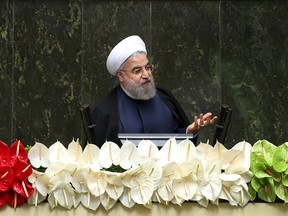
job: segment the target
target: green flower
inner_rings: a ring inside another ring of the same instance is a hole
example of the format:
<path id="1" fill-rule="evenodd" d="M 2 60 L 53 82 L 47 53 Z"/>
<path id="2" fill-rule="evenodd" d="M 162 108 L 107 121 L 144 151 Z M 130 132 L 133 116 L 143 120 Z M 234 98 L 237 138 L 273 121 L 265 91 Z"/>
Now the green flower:
<path id="1" fill-rule="evenodd" d="M 267 202 L 274 202 L 276 198 L 275 188 L 273 179 L 271 178 L 262 178 L 260 179 L 256 177 L 253 177 L 251 183 L 251 184 L 255 191 L 257 191 L 258 195 L 259 198 Z"/>
<path id="2" fill-rule="evenodd" d="M 273 156 L 273 161 L 278 163 L 273 163 L 273 167 L 278 173 L 287 171 L 288 165 L 288 156 L 287 158 L 288 152 L 288 142 L 287 142 L 282 145 L 276 148 L 276 149 Z"/>
<path id="3" fill-rule="evenodd" d="M 251 181 L 249 187 L 249 192 L 251 196 L 251 199 L 255 199 L 257 195 L 261 199 L 267 202 L 274 202 L 277 197 L 283 200 L 285 203 L 288 202 L 288 142 L 285 143 L 279 146 L 276 146 L 269 142 L 265 140 L 258 140 L 253 146 L 250 157 L 251 161 L 250 169 L 254 176 Z"/>

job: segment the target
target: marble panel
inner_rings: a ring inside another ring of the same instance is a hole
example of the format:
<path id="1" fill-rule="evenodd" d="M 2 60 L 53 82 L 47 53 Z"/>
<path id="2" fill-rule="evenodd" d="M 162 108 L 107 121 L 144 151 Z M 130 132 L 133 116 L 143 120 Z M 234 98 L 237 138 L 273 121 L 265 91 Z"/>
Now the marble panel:
<path id="1" fill-rule="evenodd" d="M 217 1 L 213 2 L 197 1 L 168 1 L 160 2 L 153 2 L 152 11 L 152 57 L 156 66 L 155 76 L 158 84 L 170 89 L 183 107 L 192 122 L 194 116 L 202 113 L 211 112 L 216 116 L 220 111 L 220 97 L 221 88 L 218 74 L 219 60 L 219 37 L 218 33 L 219 25 L 219 5 Z M 213 126 L 201 132 L 198 140 L 204 142 L 211 141 L 214 136 L 215 127 Z"/>
<path id="2" fill-rule="evenodd" d="M 0 91 L 0 140 L 1 140 L 9 145 L 13 142 L 13 129 L 12 118 L 13 104 L 12 106 L 13 100 L 13 67 L 12 69 L 13 43 L 11 37 L 13 33 L 13 18 L 12 14 L 13 9 L 12 5 L 10 1 L 6 0 L 7 1 L 1 1 L 0 6 L 0 45 L 1 49 L 0 54 L 0 82 L 1 84 Z"/>
<path id="3" fill-rule="evenodd" d="M 287 130 L 288 126 L 287 104 L 288 94 L 288 78 L 287 73 L 288 51 L 288 1 L 234 1 L 228 2 L 221 2 L 221 70 L 222 92 L 222 100 L 230 105 L 234 108 L 229 135 L 229 140 L 230 144 L 240 141 L 244 139 L 252 143 L 260 139 L 266 139 L 276 145 L 282 144 L 287 140 L 288 134 Z"/>
<path id="4" fill-rule="evenodd" d="M 81 59 L 82 5 L 80 1 L 20 1 L 15 1 L 14 11 L 15 17 L 15 33 L 14 37 L 15 45 L 14 73 L 15 93 L 14 100 L 15 112 L 13 116 L 13 120 L 16 127 L 15 137 L 22 140 L 26 144 L 33 145 L 35 141 L 44 143 L 48 146 L 59 140 L 66 146 L 74 138 L 80 138 L 81 125 L 79 112 L 81 89 Z"/>

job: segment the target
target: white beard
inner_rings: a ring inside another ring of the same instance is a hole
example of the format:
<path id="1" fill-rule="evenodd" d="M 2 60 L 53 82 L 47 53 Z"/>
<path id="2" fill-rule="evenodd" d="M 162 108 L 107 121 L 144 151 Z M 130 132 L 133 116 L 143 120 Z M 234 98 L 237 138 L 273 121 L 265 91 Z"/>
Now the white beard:
<path id="1" fill-rule="evenodd" d="M 138 84 L 136 84 L 124 75 L 123 77 L 125 85 L 125 86 L 122 87 L 132 96 L 132 98 L 140 100 L 148 100 L 152 98 L 156 95 L 156 90 L 155 83 L 153 77 L 149 78 L 150 82 L 144 86 L 140 85 L 146 82 L 148 80 L 144 80 L 142 81 Z"/>

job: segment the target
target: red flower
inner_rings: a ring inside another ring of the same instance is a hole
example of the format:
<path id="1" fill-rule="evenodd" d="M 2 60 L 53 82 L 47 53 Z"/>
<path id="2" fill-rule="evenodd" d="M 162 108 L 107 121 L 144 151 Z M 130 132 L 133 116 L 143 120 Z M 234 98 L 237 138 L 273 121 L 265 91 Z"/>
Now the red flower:
<path id="1" fill-rule="evenodd" d="M 26 181 L 16 181 L 13 185 L 13 190 L 18 194 L 27 199 L 27 198 L 31 197 L 34 191 L 34 188 Z"/>
<path id="2" fill-rule="evenodd" d="M 34 189 L 27 181 L 28 177 L 32 174 L 32 168 L 30 164 L 28 164 L 28 156 L 27 152 L 25 148 L 21 142 L 17 140 L 12 144 L 10 149 L 4 142 L 0 141 L 0 207 L 7 203 L 15 208 L 20 205 L 26 202 L 27 199 L 33 195 Z"/>
<path id="3" fill-rule="evenodd" d="M 14 175 L 16 179 L 23 181 L 27 179 L 32 173 L 32 166 L 29 164 L 25 162 L 17 161 L 19 162 L 16 162 L 13 168 Z"/>
<path id="4" fill-rule="evenodd" d="M 11 156 L 10 158 L 10 150 L 9 148 L 4 142 L 0 141 L 0 166 L 9 166 L 11 165 L 10 160 Z"/>
<path id="5" fill-rule="evenodd" d="M 11 190 L 9 194 L 8 200 L 8 204 L 13 207 L 16 208 L 16 207 L 21 205 L 24 204 L 27 199 L 27 198 L 24 197 L 16 193 L 15 191 Z"/>
<path id="6" fill-rule="evenodd" d="M 14 175 L 12 170 L 10 166 L 0 166 L 0 192 L 4 192 L 9 190 L 12 186 L 14 181 Z"/>
<path id="7" fill-rule="evenodd" d="M 19 161 L 23 162 L 27 162 L 28 160 L 28 154 L 25 148 L 21 142 L 22 141 L 17 140 L 12 144 L 10 148 L 11 164 L 13 166 Z"/>

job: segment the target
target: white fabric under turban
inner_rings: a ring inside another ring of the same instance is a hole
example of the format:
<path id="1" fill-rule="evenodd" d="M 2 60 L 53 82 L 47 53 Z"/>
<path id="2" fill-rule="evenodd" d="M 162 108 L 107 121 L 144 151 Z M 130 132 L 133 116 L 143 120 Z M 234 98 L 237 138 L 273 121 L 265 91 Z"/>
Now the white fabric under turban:
<path id="1" fill-rule="evenodd" d="M 132 35 L 124 39 L 117 44 L 112 50 L 109 55 L 107 59 L 106 66 L 109 73 L 115 76 L 116 72 L 125 60 L 135 52 L 137 51 L 141 51 L 147 53 L 146 47 L 144 42 L 140 37 L 136 35 Z"/>

